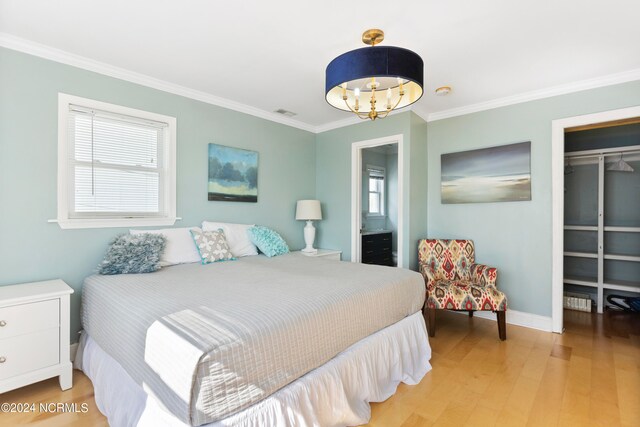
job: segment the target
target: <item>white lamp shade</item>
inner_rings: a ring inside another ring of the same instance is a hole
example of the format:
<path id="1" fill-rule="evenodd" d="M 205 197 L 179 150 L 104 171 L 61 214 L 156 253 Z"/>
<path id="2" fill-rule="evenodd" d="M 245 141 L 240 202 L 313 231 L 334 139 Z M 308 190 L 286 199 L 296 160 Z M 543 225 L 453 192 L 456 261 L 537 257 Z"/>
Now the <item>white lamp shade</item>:
<path id="1" fill-rule="evenodd" d="M 298 200 L 296 208 L 296 220 L 321 220 L 322 218 L 320 200 Z"/>

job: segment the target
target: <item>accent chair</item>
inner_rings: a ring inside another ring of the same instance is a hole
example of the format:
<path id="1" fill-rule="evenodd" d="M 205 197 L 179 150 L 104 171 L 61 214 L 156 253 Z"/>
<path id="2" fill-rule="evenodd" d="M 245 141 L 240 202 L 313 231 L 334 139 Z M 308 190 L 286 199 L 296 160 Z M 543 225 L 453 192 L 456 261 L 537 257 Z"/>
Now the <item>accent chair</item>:
<path id="1" fill-rule="evenodd" d="M 468 311 L 470 318 L 475 311 L 494 311 L 497 315 L 498 330 L 500 340 L 506 340 L 506 322 L 507 296 L 496 288 L 497 268 L 475 263 L 475 252 L 473 240 L 465 240 L 423 239 L 419 243 L 419 269 L 425 280 L 427 296 L 423 312 L 426 319 L 428 333 L 431 337 L 435 336 L 435 324 L 436 310 L 443 309 L 461 311 Z"/>

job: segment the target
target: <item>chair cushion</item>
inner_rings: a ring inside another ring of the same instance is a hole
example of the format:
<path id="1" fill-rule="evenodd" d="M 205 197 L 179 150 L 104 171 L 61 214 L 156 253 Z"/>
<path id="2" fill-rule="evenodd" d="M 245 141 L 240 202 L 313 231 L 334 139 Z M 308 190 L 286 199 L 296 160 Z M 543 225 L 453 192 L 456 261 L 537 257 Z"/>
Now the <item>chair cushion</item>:
<path id="1" fill-rule="evenodd" d="M 479 284 L 475 284 L 468 280 L 456 280 L 452 281 L 444 280 L 434 280 L 428 287 L 427 307 L 436 309 L 492 311 L 503 311 L 507 309 L 507 299 L 504 293 L 500 292 L 495 286 L 489 285 L 483 286 Z"/>

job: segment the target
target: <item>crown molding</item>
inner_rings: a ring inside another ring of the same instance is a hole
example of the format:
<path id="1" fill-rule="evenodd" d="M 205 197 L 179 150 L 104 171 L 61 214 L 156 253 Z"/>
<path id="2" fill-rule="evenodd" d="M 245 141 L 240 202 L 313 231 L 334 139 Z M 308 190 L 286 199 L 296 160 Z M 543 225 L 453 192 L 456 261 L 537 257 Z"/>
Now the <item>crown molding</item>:
<path id="1" fill-rule="evenodd" d="M 359 118 L 354 115 L 349 116 L 349 117 L 321 125 L 315 127 L 315 133 L 322 133 L 328 131 L 361 123 L 366 123 L 369 119 L 365 120 Z M 403 108 L 399 110 L 394 110 L 389 113 L 388 116 L 392 116 L 398 114 L 404 113 L 409 111 L 413 111 L 413 105 L 403 107 Z"/>
<path id="2" fill-rule="evenodd" d="M 264 119 L 310 132 L 315 134 L 359 123 L 362 121 L 354 116 L 316 126 L 254 107 L 159 79 L 101 62 L 25 39 L 6 33 L 0 32 L 0 46 L 50 60 L 159 90 Z M 640 68 L 628 71 L 524 93 L 428 114 L 424 106 L 414 105 L 389 113 L 393 115 L 411 110 L 427 122 L 440 120 L 540 99 L 612 85 L 633 81 L 640 80 Z"/>
<path id="3" fill-rule="evenodd" d="M 417 103 L 411 106 L 411 110 L 426 122 L 428 122 L 429 114 L 429 113 L 424 106 L 425 105 L 417 105 Z"/>
<path id="4" fill-rule="evenodd" d="M 312 125 L 251 106 L 220 97 L 211 94 L 172 83 L 143 74 L 124 69 L 68 52 L 5 33 L 0 32 L 0 46 L 68 65 L 116 78 L 166 92 L 225 108 L 289 126 L 316 133 L 316 127 Z"/>
<path id="5" fill-rule="evenodd" d="M 640 69 L 634 69 L 628 71 L 612 74 L 565 84 L 519 94 L 456 108 L 428 114 L 427 118 L 427 122 L 435 121 L 501 107 L 572 93 L 592 89 L 639 80 L 640 80 Z"/>

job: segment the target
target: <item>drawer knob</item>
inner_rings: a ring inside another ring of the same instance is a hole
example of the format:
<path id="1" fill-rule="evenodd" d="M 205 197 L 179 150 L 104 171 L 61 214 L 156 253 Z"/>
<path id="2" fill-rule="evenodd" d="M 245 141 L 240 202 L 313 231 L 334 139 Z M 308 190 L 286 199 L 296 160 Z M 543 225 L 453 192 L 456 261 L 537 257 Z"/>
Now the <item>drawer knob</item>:
<path id="1" fill-rule="evenodd" d="M 5 363 L 6 361 L 6 357 L 2 356 L 0 356 L 0 363 Z"/>
<path id="2" fill-rule="evenodd" d="M 2 327 L 6 326 L 7 322 L 3 320 L 0 320 L 0 327 Z"/>

